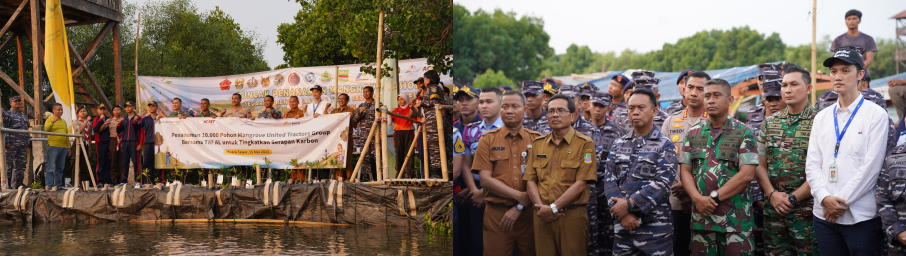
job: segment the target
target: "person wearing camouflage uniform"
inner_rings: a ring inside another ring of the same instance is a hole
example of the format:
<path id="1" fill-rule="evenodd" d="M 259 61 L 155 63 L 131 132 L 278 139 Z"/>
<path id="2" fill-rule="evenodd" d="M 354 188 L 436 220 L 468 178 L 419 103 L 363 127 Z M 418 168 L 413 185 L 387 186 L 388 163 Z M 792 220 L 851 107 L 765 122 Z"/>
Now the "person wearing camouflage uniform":
<path id="1" fill-rule="evenodd" d="M 191 117 L 195 117 L 195 115 L 191 113 L 186 112 L 182 110 L 182 100 L 178 97 L 173 99 L 172 104 L 172 111 L 165 117 L 173 117 L 182 118 Z"/>
<path id="2" fill-rule="evenodd" d="M 653 116 L 657 113 L 656 96 L 648 90 L 637 90 L 632 93 L 628 103 L 633 117 L 640 118 L 633 123 L 634 130 L 617 139 L 612 145 L 605 169 L 605 193 L 614 216 L 619 218 L 613 220 L 615 231 L 613 255 L 673 255 L 673 223 L 670 203 L 668 199 L 670 192 L 668 185 L 674 180 L 676 167 L 676 153 L 674 144 L 653 125 Z"/>
<path id="3" fill-rule="evenodd" d="M 685 191 L 693 201 L 691 255 L 753 255 L 754 245 L 752 236 L 753 222 L 751 215 L 752 201 L 747 188 L 758 163 L 754 133 L 743 123 L 728 116 L 730 102 L 734 100 L 730 93 L 730 84 L 723 79 L 711 79 L 705 85 L 705 97 L 706 105 L 716 107 L 708 109 L 709 120 L 692 128 L 688 133 L 678 158 L 681 168 L 682 181 L 693 182 L 683 184 Z M 729 183 L 734 175 L 742 178 Z"/>
<path id="4" fill-rule="evenodd" d="M 810 106 L 808 102 L 809 83 L 807 70 L 792 65 L 784 77 L 785 90 L 794 99 L 786 101 L 787 107 L 767 117 L 757 137 L 758 145 L 759 165 L 756 176 L 763 188 L 770 192 L 770 196 L 764 207 L 764 241 L 766 253 L 773 256 L 808 255 L 819 255 L 813 224 L 813 199 L 809 190 L 805 170 L 809 136 L 811 132 L 813 120 L 818 111 Z M 782 96 L 779 88 L 774 89 L 774 83 L 764 83 L 765 99 Z"/>
<path id="5" fill-rule="evenodd" d="M 551 132 L 547 119 L 547 112 L 543 105 L 544 92 L 546 92 L 540 82 L 530 81 L 524 81 L 523 84 L 522 91 L 526 98 L 526 109 L 525 116 L 523 119 L 523 127 L 530 130 L 535 131 L 543 135 Z"/>
<path id="6" fill-rule="evenodd" d="M 375 120 L 375 107 L 376 103 L 373 97 L 374 89 L 370 86 L 363 87 L 363 96 L 366 102 L 359 104 L 351 118 L 354 125 L 355 123 L 359 133 L 359 137 L 355 140 L 354 144 L 357 149 L 363 150 L 364 146 Z M 375 157 L 375 150 L 378 146 L 376 140 L 372 140 L 367 153 L 361 153 L 360 158 L 366 158 L 362 163 L 360 170 L 362 181 L 368 181 L 373 178 L 372 172 L 374 168 L 372 165 L 372 161 Z"/>
<path id="7" fill-rule="evenodd" d="M 760 91 L 764 92 L 763 85 L 764 82 L 770 80 L 779 80 L 781 73 L 779 66 L 771 63 L 763 63 L 758 65 L 757 85 Z M 749 109 L 746 116 L 747 120 L 746 124 L 756 133 L 759 129 L 765 118 L 765 107 L 763 101 L 759 101 L 756 105 Z"/>
<path id="8" fill-rule="evenodd" d="M 7 170 L 1 172 L 6 172 L 10 182 L 11 188 L 18 188 L 18 186 L 26 186 L 23 181 L 24 179 L 24 173 L 27 163 L 27 156 L 26 152 L 30 143 L 30 134 L 26 133 L 6 133 L 5 145 L 6 155 Z M 24 106 L 19 96 L 13 96 L 9 98 L 11 107 L 8 111 L 0 109 L 3 113 L 3 127 L 8 129 L 29 130 L 28 123 L 28 118 L 24 112 Z"/>
<path id="9" fill-rule="evenodd" d="M 625 128 L 624 123 L 626 123 L 626 120 L 620 118 L 620 114 L 626 111 L 626 102 L 623 95 L 624 89 L 628 88 L 629 86 L 630 79 L 623 75 L 614 75 L 611 79 L 607 92 L 613 96 L 611 110 L 608 114 L 611 118 L 615 125 L 621 128 Z"/>
<path id="10" fill-rule="evenodd" d="M 876 200 L 880 209 L 879 213 L 881 218 L 887 241 L 888 252 L 890 256 L 899 256 L 906 255 L 906 221 L 906 201 L 902 201 L 906 194 L 906 145 L 899 145 L 887 155 L 878 178 Z"/>
<path id="11" fill-rule="evenodd" d="M 446 165 L 448 172 L 452 170 L 452 158 L 447 158 L 447 163 L 441 164 L 440 151 L 442 150 L 446 151 L 446 156 L 451 157 L 453 153 L 451 147 L 446 147 L 446 149 L 440 149 L 439 145 L 437 117 L 436 119 L 435 105 L 452 105 L 453 101 L 448 94 L 443 91 L 443 85 L 439 81 L 439 76 L 436 71 L 430 70 L 424 74 L 425 82 L 427 91 L 422 99 L 421 107 L 424 118 L 424 127 L 427 132 L 427 137 L 425 142 L 428 146 L 429 166 L 429 176 L 432 178 L 441 178 L 442 169 L 440 165 Z M 452 118 L 448 110 L 441 110 L 444 135 L 452 135 Z M 444 138 L 446 146 L 453 146 L 452 137 L 447 136 Z"/>
<path id="12" fill-rule="evenodd" d="M 590 99 L 598 89 L 594 84 L 586 82 L 577 87 L 577 91 L 578 95 L 575 100 L 580 110 L 580 119 L 590 120 L 592 119 Z"/>
<path id="13" fill-rule="evenodd" d="M 610 152 L 610 147 L 616 139 L 623 135 L 621 128 L 617 127 L 606 114 L 609 110 L 613 96 L 604 92 L 598 91 L 591 97 L 592 115 L 592 122 L 596 125 L 600 132 L 598 142 L 596 142 L 597 168 L 597 174 L 598 178 L 597 182 L 591 185 L 588 205 L 586 206 L 589 218 L 589 255 L 594 255 L 607 256 L 612 255 L 614 235 L 614 225 L 607 197 L 603 189 L 605 188 L 605 165 Z"/>

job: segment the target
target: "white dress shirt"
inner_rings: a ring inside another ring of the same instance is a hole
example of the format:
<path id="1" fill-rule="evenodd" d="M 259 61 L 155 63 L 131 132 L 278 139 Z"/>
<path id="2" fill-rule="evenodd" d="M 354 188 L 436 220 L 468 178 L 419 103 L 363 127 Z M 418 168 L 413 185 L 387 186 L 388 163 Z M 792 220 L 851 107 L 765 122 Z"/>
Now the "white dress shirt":
<path id="1" fill-rule="evenodd" d="M 871 101 L 865 101 L 842 138 L 836 163 L 838 167 L 837 182 L 828 181 L 830 164 L 834 161 L 834 151 L 836 140 L 834 121 L 834 108 L 825 108 L 816 115 L 810 136 L 806 167 L 807 179 L 811 188 L 811 195 L 815 197 L 813 212 L 816 218 L 823 220 L 824 207 L 820 204 L 825 197 L 834 196 L 841 198 L 848 203 L 849 208 L 841 217 L 836 220 L 836 224 L 851 225 L 877 217 L 878 213 L 875 197 L 877 179 L 885 158 L 888 130 L 888 116 L 885 110 Z M 863 99 L 861 92 L 857 99 L 846 108 L 840 108 L 839 102 L 831 107 L 836 107 L 838 127 L 841 132 L 861 99 Z"/>
<path id="2" fill-rule="evenodd" d="M 306 114 L 305 112 L 305 117 L 313 117 L 313 114 L 316 113 L 320 114 L 324 114 L 327 107 L 326 107 L 330 101 L 330 100 L 323 97 L 322 98 L 319 104 L 318 100 L 308 104 L 307 103 Z"/>

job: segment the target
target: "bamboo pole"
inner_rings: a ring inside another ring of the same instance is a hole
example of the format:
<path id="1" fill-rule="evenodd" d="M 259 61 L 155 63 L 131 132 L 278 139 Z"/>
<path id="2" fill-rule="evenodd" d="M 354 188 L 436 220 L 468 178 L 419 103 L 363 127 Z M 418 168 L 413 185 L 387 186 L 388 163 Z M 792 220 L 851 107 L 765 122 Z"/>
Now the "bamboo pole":
<path id="1" fill-rule="evenodd" d="M 136 114 L 140 113 L 141 106 L 139 103 L 140 96 L 139 95 L 139 90 L 138 67 L 138 56 L 139 43 L 140 33 L 141 13 L 139 13 L 138 16 L 136 27 L 135 51 L 135 67 L 134 71 L 135 81 L 135 106 L 134 106 Z M 130 178 L 133 174 L 129 174 Z M 139 170 L 134 172 L 140 172 Z"/>
<path id="2" fill-rule="evenodd" d="M 388 137 L 387 138 L 388 132 L 388 126 L 390 126 L 391 122 L 385 122 L 381 128 L 382 133 L 381 135 L 383 166 L 382 170 L 383 174 L 382 176 L 382 180 L 386 180 L 391 178 L 390 175 L 389 154 Z M 388 116 L 382 113 L 382 121 L 387 121 Z"/>
<path id="3" fill-rule="evenodd" d="M 366 154 L 368 150 L 375 133 L 377 122 L 375 122 L 372 127 L 367 137 L 364 145 L 362 151 L 361 149 L 360 157 L 358 160 L 351 177 L 356 178 L 358 174 L 359 176 L 359 171 L 360 169 Z"/>
<path id="4" fill-rule="evenodd" d="M 812 0 L 812 33 L 811 37 L 812 41 L 811 48 L 811 69 L 812 73 L 810 82 L 812 86 L 811 95 L 811 103 L 816 103 L 817 91 L 817 65 L 816 42 L 816 8 L 817 0 Z"/>
<path id="5" fill-rule="evenodd" d="M 89 173 L 92 185 L 96 188 L 97 188 L 96 180 L 91 167 L 89 159 L 89 156 L 84 145 L 81 148 L 82 153 L 84 154 L 85 158 Z"/>
<path id="6" fill-rule="evenodd" d="M 375 145 L 375 169 L 373 178 L 377 181 L 382 181 L 383 169 L 382 157 L 383 149 L 378 147 L 382 147 L 382 141 L 385 140 L 382 135 L 381 136 L 382 132 L 381 127 L 385 126 L 380 122 L 376 120 L 375 124 L 379 124 L 374 135 Z M 379 112 L 376 116 L 377 119 L 380 120 Z"/>
<path id="7" fill-rule="evenodd" d="M 81 145 L 80 142 L 81 138 L 77 138 L 76 140 L 75 149 L 75 160 L 73 184 L 74 187 L 79 187 L 80 185 L 80 179 L 79 181 L 80 175 L 80 153 L 79 149 Z"/>
<path id="8" fill-rule="evenodd" d="M 422 132 L 423 134 L 422 140 L 423 142 L 423 158 L 421 162 L 423 169 L 423 178 L 426 179 L 428 178 L 430 171 L 430 165 L 428 157 L 428 152 L 427 131 L 426 126 L 422 126 L 423 128 Z M 424 117 L 425 114 L 424 107 L 421 107 L 422 111 L 421 112 Z"/>
<path id="9" fill-rule="evenodd" d="M 439 106 L 435 109 L 435 116 L 437 121 L 438 129 L 438 135 L 440 159 L 441 163 L 442 179 L 447 180 L 448 178 L 447 161 L 445 141 L 445 137 L 443 133 L 444 129 L 442 114 L 441 110 Z"/>
<path id="10" fill-rule="evenodd" d="M 413 141 L 407 153 L 406 158 L 402 166 L 401 165 L 402 169 L 398 172 L 397 179 L 401 179 L 401 177 L 403 173 L 409 166 L 410 161 L 408 160 L 412 159 L 412 155 L 417 145 L 417 141 L 422 133 L 423 132 L 419 131 L 415 133 L 415 136 Z M 421 130 L 425 129 L 422 126 Z"/>
<path id="11" fill-rule="evenodd" d="M 383 110 L 381 111 L 388 115 L 394 117 L 404 119 L 410 122 L 415 123 L 420 125 L 424 123 L 421 122 L 416 120 L 399 114 Z"/>

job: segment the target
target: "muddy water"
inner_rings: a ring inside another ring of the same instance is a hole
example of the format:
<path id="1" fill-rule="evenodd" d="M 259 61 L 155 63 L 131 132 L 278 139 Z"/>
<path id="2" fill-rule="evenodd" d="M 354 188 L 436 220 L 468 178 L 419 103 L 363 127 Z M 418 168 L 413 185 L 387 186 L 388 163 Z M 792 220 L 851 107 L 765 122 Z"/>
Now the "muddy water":
<path id="1" fill-rule="evenodd" d="M 430 237 L 423 231 L 402 227 L 368 226 L 319 226 L 243 224 L 184 224 L 122 223 L 105 223 L 101 224 L 0 224 L 0 256 L 17 255 L 205 255 L 452 255 L 452 247 L 448 240 L 441 240 Z"/>

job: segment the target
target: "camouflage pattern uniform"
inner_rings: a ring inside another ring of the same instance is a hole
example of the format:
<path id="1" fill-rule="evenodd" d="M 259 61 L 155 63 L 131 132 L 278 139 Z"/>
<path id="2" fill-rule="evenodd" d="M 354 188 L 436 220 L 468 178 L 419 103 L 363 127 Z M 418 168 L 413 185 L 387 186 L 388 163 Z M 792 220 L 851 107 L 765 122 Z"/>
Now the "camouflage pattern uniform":
<path id="1" fill-rule="evenodd" d="M 730 178 L 738 173 L 741 165 L 758 165 L 757 147 L 752 131 L 741 122 L 729 117 L 715 133 L 710 120 L 695 126 L 688 133 L 678 159 L 680 163 L 692 166 L 692 174 L 700 194 L 706 195 L 724 185 Z M 754 243 L 752 236 L 753 222 L 751 215 L 752 201 L 748 191 L 746 190 L 718 203 L 717 208 L 707 217 L 696 212 L 692 213 L 692 255 L 753 255 Z"/>
<path id="2" fill-rule="evenodd" d="M 359 138 L 355 139 L 354 146 L 360 149 L 364 149 L 365 142 L 369 134 L 375 119 L 375 101 L 369 102 L 364 102 L 358 105 L 352 117 L 352 123 L 357 124 L 357 128 L 359 132 Z M 374 150 L 378 147 L 375 140 L 372 140 L 367 153 L 361 153 L 360 158 L 365 158 L 360 169 L 361 175 L 367 175 L 372 174 L 372 170 L 371 161 L 375 158 L 375 154 Z M 359 113 L 359 108 L 365 107 L 364 112 Z"/>
<path id="3" fill-rule="evenodd" d="M 421 107 L 424 118 L 424 127 L 427 131 L 427 141 L 424 142 L 428 145 L 428 151 L 430 170 L 429 174 L 433 178 L 440 178 L 442 173 L 438 133 L 438 127 L 435 109 L 435 104 L 444 105 L 450 105 L 453 101 L 442 89 L 438 84 L 432 84 L 427 86 L 427 92 L 425 93 Z M 444 130 L 444 135 L 452 135 L 452 119 L 449 114 L 442 114 L 442 118 Z M 446 136 L 444 139 L 447 146 L 453 146 L 452 137 Z M 447 158 L 447 171 L 452 170 L 452 158 Z M 446 156 L 452 157 L 452 147 L 448 147 L 443 151 L 446 151 Z M 441 113 L 446 113 L 446 110 L 442 110 Z"/>
<path id="4" fill-rule="evenodd" d="M 897 240 L 897 236 L 902 232 L 906 231 L 906 201 L 903 200 L 906 198 L 906 145 L 900 145 L 888 154 L 883 165 L 878 178 L 876 198 L 877 203 L 880 208 L 879 212 L 887 240 L 888 252 L 890 256 L 899 256 L 906 255 L 906 247 Z"/>
<path id="5" fill-rule="evenodd" d="M 629 212 L 635 215 L 641 221 L 639 227 L 631 231 L 624 229 L 617 219 L 613 220 L 615 231 L 613 255 L 673 255 L 673 223 L 670 203 L 668 199 L 670 185 L 675 178 L 676 162 L 675 144 L 657 129 L 653 127 L 647 136 L 637 136 L 632 133 L 627 133 L 613 143 L 605 168 L 606 197 L 611 207 L 617 203 L 610 198 L 632 199 L 636 206 L 629 208 Z"/>
<path id="6" fill-rule="evenodd" d="M 542 135 L 550 133 L 551 131 L 546 115 L 547 115 L 546 109 L 543 105 L 541 108 L 542 112 L 541 116 L 536 119 L 532 119 L 529 115 L 529 111 L 527 108 L 523 120 L 523 127 L 530 130 L 538 132 Z M 545 90 L 543 86 L 542 88 L 541 82 L 527 81 L 523 83 L 523 93 L 527 95 L 542 95 Z M 546 84 L 546 88 L 551 88 L 551 84 Z"/>
<path id="7" fill-rule="evenodd" d="M 267 113 L 266 109 L 259 112 L 257 118 L 270 119 L 280 119 L 284 116 L 283 115 L 278 109 L 274 108 L 273 109 L 273 113 Z"/>
<path id="8" fill-rule="evenodd" d="M 603 124 L 597 127 L 599 131 L 598 138 L 592 140 L 595 141 L 597 160 L 597 182 L 590 185 L 589 203 L 586 207 L 589 219 L 589 239 L 588 250 L 589 256 L 608 256 L 612 255 L 614 235 L 614 230 L 613 221 L 608 202 L 608 198 L 603 190 L 605 187 L 605 167 L 612 143 L 623 134 L 621 128 L 617 127 L 608 116 Z M 592 104 L 601 104 L 605 106 L 610 106 L 612 99 L 612 95 L 598 91 L 592 96 L 590 100 Z"/>
<path id="9" fill-rule="evenodd" d="M 628 123 L 625 116 L 622 116 L 622 114 L 627 112 L 627 101 L 628 99 L 624 93 L 624 100 L 620 103 L 614 103 L 611 105 L 612 109 L 608 116 L 610 116 L 615 125 L 622 129 L 627 127 L 623 124 Z"/>
<path id="10" fill-rule="evenodd" d="M 633 72 L 633 90 L 638 89 L 647 89 L 657 94 L 659 79 L 653 77 L 655 73 L 646 71 L 642 71 L 638 72 Z M 660 130 L 669 115 L 670 114 L 659 108 L 658 113 L 654 116 L 653 121 L 656 130 Z M 620 114 L 619 120 L 625 121 L 620 125 L 625 133 L 630 133 L 633 131 L 633 127 L 628 117 L 628 110 L 624 110 L 618 114 Z M 624 94 L 624 101 L 628 101 L 628 95 Z"/>
<path id="11" fill-rule="evenodd" d="M 669 115 L 671 115 L 677 112 L 684 110 L 687 107 L 683 105 L 682 100 L 679 101 L 671 103 L 668 107 L 664 109 L 664 113 L 665 112 Z"/>
<path id="12" fill-rule="evenodd" d="M 656 130 L 660 130 L 660 129 L 668 118 L 669 114 L 658 108 L 658 112 L 653 118 L 653 122 Z M 633 132 L 633 127 L 631 123 L 628 119 L 628 113 L 625 109 L 617 119 L 625 121 L 622 125 L 621 128 L 623 132 L 628 134 Z"/>
<path id="13" fill-rule="evenodd" d="M 814 118 L 818 111 L 814 108 L 808 107 L 801 113 L 797 115 L 790 114 L 787 108 L 766 118 L 762 127 L 757 136 L 758 146 L 758 155 L 767 159 L 765 164 L 771 184 L 777 192 L 791 193 L 802 186 L 806 181 L 805 165 L 808 148 L 808 142 Z M 766 253 L 773 256 L 810 255 L 819 255 L 817 241 L 814 234 L 813 217 L 813 198 L 809 197 L 807 200 L 797 201 L 791 212 L 786 215 L 779 214 L 773 205 L 766 202 L 764 213 L 764 240 Z"/>
<path id="14" fill-rule="evenodd" d="M 31 139 L 30 134 L 24 133 L 6 133 L 6 137 L 5 142 L 11 146 L 9 149 L 6 149 L 6 156 L 7 170 L 1 172 L 6 172 L 9 179 L 9 184 L 11 188 L 18 188 L 19 185 L 24 185 L 24 173 L 27 163 L 27 145 Z M 23 112 L 15 111 L 11 109 L 7 111 L 0 109 L 3 113 L 3 127 L 9 129 L 28 130 L 28 118 Z M 12 101 L 21 101 L 19 95 L 8 98 Z"/>
<path id="15" fill-rule="evenodd" d="M 195 115 L 191 113 L 186 112 L 181 110 L 177 111 L 170 112 L 166 117 L 179 117 L 179 115 L 182 115 L 188 117 L 195 117 Z"/>
<path id="16" fill-rule="evenodd" d="M 680 198 L 671 193 L 669 199 L 671 204 L 674 223 L 674 254 L 679 255 L 689 255 L 691 240 L 691 215 L 692 209 L 690 196 L 686 196 Z M 685 140 L 688 131 L 695 126 L 708 120 L 707 113 L 703 107 L 701 115 L 692 115 L 688 107 L 669 116 L 661 130 L 675 145 L 677 154 L 682 153 L 680 148 Z M 679 173 L 679 167 L 674 171 L 677 175 L 671 187 L 677 184 L 681 184 Z"/>

